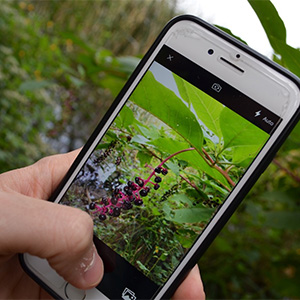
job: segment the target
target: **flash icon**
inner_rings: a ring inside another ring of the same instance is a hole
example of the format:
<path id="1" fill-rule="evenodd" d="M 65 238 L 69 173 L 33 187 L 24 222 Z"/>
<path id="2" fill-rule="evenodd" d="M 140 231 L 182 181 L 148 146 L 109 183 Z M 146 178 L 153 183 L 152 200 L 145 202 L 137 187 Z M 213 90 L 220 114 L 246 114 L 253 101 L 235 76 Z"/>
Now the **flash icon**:
<path id="1" fill-rule="evenodd" d="M 255 113 L 255 117 L 257 117 L 261 115 L 261 110 L 260 110 L 256 112 Z"/>

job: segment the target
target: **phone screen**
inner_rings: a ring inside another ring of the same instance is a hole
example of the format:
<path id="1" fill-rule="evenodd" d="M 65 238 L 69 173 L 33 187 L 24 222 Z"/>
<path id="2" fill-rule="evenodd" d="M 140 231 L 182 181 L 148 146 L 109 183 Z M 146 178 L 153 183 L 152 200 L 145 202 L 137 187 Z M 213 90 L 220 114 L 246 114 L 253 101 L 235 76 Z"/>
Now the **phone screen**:
<path id="1" fill-rule="evenodd" d="M 97 288 L 108 297 L 112 299 L 118 298 L 129 299 L 152 297 L 173 272 L 241 178 L 282 119 L 266 108 L 166 45 L 164 45 L 92 153 L 87 160 L 61 200 L 61 204 L 79 208 L 87 212 L 94 220 L 94 242 L 104 262 L 105 273 L 104 278 Z"/>

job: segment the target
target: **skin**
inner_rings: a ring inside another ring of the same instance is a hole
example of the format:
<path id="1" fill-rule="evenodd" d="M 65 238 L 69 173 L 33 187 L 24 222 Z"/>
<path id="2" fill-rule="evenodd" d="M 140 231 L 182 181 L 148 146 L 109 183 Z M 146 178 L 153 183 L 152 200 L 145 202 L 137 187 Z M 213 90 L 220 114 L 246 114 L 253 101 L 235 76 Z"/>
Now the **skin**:
<path id="1" fill-rule="evenodd" d="M 93 234 L 93 222 L 89 215 L 79 209 L 63 206 L 46 201 L 62 179 L 79 151 L 75 151 L 67 154 L 57 155 L 45 158 L 30 166 L 5 173 L 0 175 L 0 205 L 1 209 L 0 228 L 0 299 L 52 299 L 49 295 L 24 273 L 19 263 L 17 254 L 26 252 L 47 259 L 51 266 L 67 281 L 78 288 L 87 289 L 94 287 L 101 281 L 103 274 L 103 266 L 102 261 L 95 250 L 92 240 Z M 196 265 L 174 294 L 173 299 L 191 299 L 204 300 L 205 296 L 198 267 Z"/>

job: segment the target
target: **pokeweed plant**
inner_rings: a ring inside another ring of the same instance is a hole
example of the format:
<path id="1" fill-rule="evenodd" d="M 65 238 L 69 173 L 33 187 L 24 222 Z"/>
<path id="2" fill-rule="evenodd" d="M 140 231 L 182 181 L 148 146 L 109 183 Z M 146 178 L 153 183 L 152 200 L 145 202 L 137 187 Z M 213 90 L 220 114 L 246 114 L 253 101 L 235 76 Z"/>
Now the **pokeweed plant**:
<path id="1" fill-rule="evenodd" d="M 62 203 L 74 205 L 88 211 L 93 218 L 95 234 L 107 245 L 156 282 L 162 283 L 203 229 L 220 204 L 221 205 L 244 172 L 247 166 L 268 136 L 253 125 L 223 105 L 173 74 L 174 81 L 178 90 L 178 94 L 156 80 L 152 72 L 148 71 L 91 156 L 64 197 Z"/>

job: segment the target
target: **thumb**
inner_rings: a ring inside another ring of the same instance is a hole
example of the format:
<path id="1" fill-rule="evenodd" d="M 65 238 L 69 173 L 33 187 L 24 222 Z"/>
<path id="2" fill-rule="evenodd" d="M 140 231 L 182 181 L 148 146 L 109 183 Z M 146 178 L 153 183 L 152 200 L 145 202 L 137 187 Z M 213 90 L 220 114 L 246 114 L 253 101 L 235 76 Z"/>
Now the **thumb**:
<path id="1" fill-rule="evenodd" d="M 97 285 L 100 281 L 103 275 L 103 264 L 93 244 L 93 222 L 89 215 L 78 209 L 56 204 L 51 202 L 42 201 L 18 194 L 0 192 L 1 213 L 0 226 L 0 257 L 6 255 L 11 255 L 15 253 L 28 253 L 42 258 L 46 258 L 51 266 L 67 281 L 76 287 L 83 289 L 88 289 Z"/>

